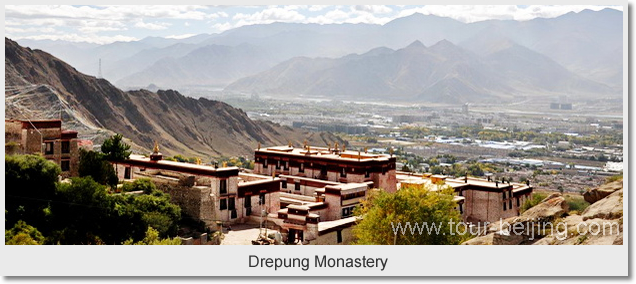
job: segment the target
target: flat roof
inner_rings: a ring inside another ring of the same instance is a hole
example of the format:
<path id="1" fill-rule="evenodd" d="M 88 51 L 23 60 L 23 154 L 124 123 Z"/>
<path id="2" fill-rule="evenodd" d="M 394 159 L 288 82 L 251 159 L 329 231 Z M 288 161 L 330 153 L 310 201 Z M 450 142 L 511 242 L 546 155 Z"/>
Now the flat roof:
<path id="1" fill-rule="evenodd" d="M 309 156 L 335 160 L 360 161 L 388 161 L 391 157 L 390 155 L 382 154 L 368 153 L 356 151 L 346 150 L 344 152 L 339 150 L 335 151 L 333 148 L 321 147 L 309 146 L 309 152 L 307 149 L 287 146 L 274 146 L 272 147 L 266 147 L 258 149 L 255 149 L 255 153 L 274 153 L 292 156 L 305 157 Z"/>
<path id="2" fill-rule="evenodd" d="M 150 158 L 139 155 L 130 155 L 129 159 L 116 163 L 134 166 L 142 168 L 147 168 L 172 171 L 191 174 L 193 175 L 212 176 L 222 176 L 226 177 L 231 176 L 238 176 L 239 167 L 222 167 L 216 168 L 212 166 L 204 165 L 199 165 L 182 162 L 170 161 L 165 160 L 153 161 Z"/>

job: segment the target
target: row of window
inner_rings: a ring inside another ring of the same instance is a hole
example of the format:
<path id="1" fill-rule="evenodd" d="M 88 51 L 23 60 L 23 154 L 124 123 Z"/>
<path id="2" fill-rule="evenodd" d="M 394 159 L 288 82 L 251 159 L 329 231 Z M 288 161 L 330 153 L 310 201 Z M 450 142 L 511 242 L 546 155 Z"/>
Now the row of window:
<path id="1" fill-rule="evenodd" d="M 228 198 L 224 198 L 220 199 L 220 210 L 235 210 L 235 199 L 234 197 L 230 197 Z M 244 207 L 247 208 L 251 208 L 251 197 L 247 195 L 244 199 Z M 258 204 L 261 205 L 265 204 L 265 194 L 260 194 L 259 196 L 259 200 Z"/>
<path id="2" fill-rule="evenodd" d="M 55 154 L 54 146 L 54 142 L 45 142 L 45 153 L 46 155 L 50 155 Z M 70 153 L 70 142 L 68 141 L 62 141 L 61 144 L 61 152 L 62 154 L 66 154 Z"/>
<path id="3" fill-rule="evenodd" d="M 327 175 L 327 167 L 322 165 L 321 170 L 321 175 Z M 304 167 L 304 163 L 299 164 L 299 171 L 300 173 L 304 173 L 305 169 Z M 340 177 L 346 177 L 346 168 L 342 168 L 342 170 L 340 174 Z M 276 164 L 275 169 L 278 170 L 281 168 L 281 162 L 279 159 Z M 289 163 L 290 162 L 286 161 L 285 162 L 283 170 L 289 170 Z M 268 161 L 269 160 L 265 159 L 263 165 L 264 163 L 264 168 L 268 168 Z M 370 177 L 370 173 L 369 171 L 365 171 L 365 178 L 369 178 Z"/>
<path id="4" fill-rule="evenodd" d="M 513 203 L 512 198 L 513 200 L 512 191 L 508 191 L 507 197 L 506 194 L 507 191 L 504 191 L 503 194 L 503 209 L 504 211 L 513 209 Z M 519 209 L 520 205 L 520 201 L 519 197 L 516 197 L 516 205 Z"/>

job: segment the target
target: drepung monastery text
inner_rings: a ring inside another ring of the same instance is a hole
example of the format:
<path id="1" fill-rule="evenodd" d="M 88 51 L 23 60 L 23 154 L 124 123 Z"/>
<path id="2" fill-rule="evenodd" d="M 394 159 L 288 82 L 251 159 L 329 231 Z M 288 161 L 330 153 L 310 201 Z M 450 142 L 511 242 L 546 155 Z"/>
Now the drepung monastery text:
<path id="1" fill-rule="evenodd" d="M 355 258 L 331 258 L 324 255 L 321 256 L 317 255 L 314 258 L 313 266 L 320 268 L 378 268 L 383 272 L 388 262 L 388 258 L 372 258 L 364 256 Z M 249 267 L 261 267 L 274 268 L 274 270 L 278 270 L 280 268 L 300 268 L 304 271 L 307 271 L 310 267 L 310 258 L 260 258 L 255 255 L 249 255 Z"/>

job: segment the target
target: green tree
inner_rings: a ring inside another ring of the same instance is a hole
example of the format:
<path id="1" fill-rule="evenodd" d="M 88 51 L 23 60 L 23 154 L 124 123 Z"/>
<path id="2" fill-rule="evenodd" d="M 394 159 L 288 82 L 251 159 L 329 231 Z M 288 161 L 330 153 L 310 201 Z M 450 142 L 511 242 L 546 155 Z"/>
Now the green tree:
<path id="1" fill-rule="evenodd" d="M 141 191 L 145 194 L 151 194 L 158 189 L 156 187 L 155 185 L 150 179 L 146 178 L 140 178 L 142 179 L 137 179 L 132 182 L 128 182 L 123 184 L 122 188 L 124 192 Z"/>
<path id="2" fill-rule="evenodd" d="M 45 239 L 43 235 L 35 228 L 29 225 L 20 219 L 11 230 L 5 230 L 5 245 L 42 245 Z"/>
<path id="3" fill-rule="evenodd" d="M 158 231 L 151 227 L 148 227 L 145 236 L 141 241 L 135 242 L 131 239 L 128 240 L 123 243 L 125 245 L 181 245 L 181 239 L 177 237 L 170 239 L 171 238 L 160 239 Z"/>
<path id="4" fill-rule="evenodd" d="M 101 147 L 101 151 L 106 155 L 105 157 L 107 161 L 115 162 L 122 161 L 128 159 L 131 153 L 130 148 L 131 146 L 123 142 L 123 137 L 120 133 L 112 136 L 104 141 Z"/>
<path id="5" fill-rule="evenodd" d="M 61 171 L 60 167 L 56 164 L 41 157 L 36 155 L 14 155 L 5 157 L 5 203 L 6 217 L 5 227 L 13 227 L 20 219 L 33 225 L 38 228 L 46 228 L 48 221 L 48 216 L 47 214 L 50 202 L 55 197 L 55 184 Z"/>
<path id="6" fill-rule="evenodd" d="M 105 154 L 93 151 L 87 151 L 80 148 L 80 155 L 78 173 L 80 177 L 85 177 L 89 176 L 93 178 L 93 180 L 101 184 L 113 187 L 117 186 L 118 178 L 113 167 L 106 159 Z"/>
<path id="7" fill-rule="evenodd" d="M 466 229 L 461 225 L 456 226 L 462 219 L 459 211 L 455 209 L 457 204 L 453 201 L 453 189 L 449 187 L 436 191 L 421 187 L 407 186 L 394 193 L 388 193 L 382 190 L 372 191 L 368 197 L 356 210 L 356 214 L 362 218 L 353 231 L 357 244 L 370 245 L 387 245 L 395 243 L 402 245 L 430 245 L 439 244 L 443 245 L 458 244 L 470 238 L 468 233 L 462 234 Z M 399 226 L 405 227 L 408 221 L 412 227 L 417 223 L 419 227 L 425 222 L 430 226 L 434 225 L 440 230 L 424 231 L 420 234 L 416 229 L 412 235 L 408 228 L 404 234 L 398 232 L 397 238 L 393 229 Z"/>

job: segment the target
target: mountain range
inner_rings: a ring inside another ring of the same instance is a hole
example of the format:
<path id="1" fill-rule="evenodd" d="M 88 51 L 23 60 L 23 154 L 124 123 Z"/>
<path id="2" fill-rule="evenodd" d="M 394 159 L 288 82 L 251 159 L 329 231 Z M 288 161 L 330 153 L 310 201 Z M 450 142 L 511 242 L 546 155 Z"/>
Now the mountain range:
<path id="1" fill-rule="evenodd" d="M 28 46 L 45 50 L 76 65 L 82 72 L 97 75 L 100 57 L 102 61 L 103 76 L 122 88 L 138 88 L 153 84 L 163 88 L 177 88 L 189 85 L 224 87 L 233 89 L 255 75 L 271 74 L 292 60 L 299 62 L 310 59 L 320 62 L 340 61 L 352 54 L 365 54 L 369 51 L 384 48 L 398 52 L 417 40 L 429 48 L 444 40 L 476 55 L 470 60 L 485 61 L 471 66 L 476 68 L 483 63 L 491 69 L 476 71 L 453 69 L 457 73 L 429 87 L 412 90 L 419 83 L 409 82 L 409 78 L 420 78 L 421 68 L 409 67 L 401 72 L 418 71 L 412 74 L 402 73 L 394 83 L 405 82 L 404 86 L 376 86 L 381 90 L 411 90 L 399 96 L 426 101 L 447 101 L 443 92 L 438 99 L 434 92 L 442 91 L 454 97 L 493 91 L 490 97 L 507 97 L 506 93 L 541 94 L 555 94 L 578 95 L 580 91 L 606 95 L 605 89 L 618 96 L 622 94 L 623 38 L 623 12 L 611 9 L 598 11 L 584 10 L 577 13 L 572 12 L 555 18 L 536 18 L 528 21 L 494 20 L 466 23 L 449 18 L 418 14 L 396 19 L 383 25 L 365 24 L 324 24 L 276 23 L 238 27 L 219 34 L 203 34 L 184 39 L 147 38 L 133 42 L 119 42 L 102 46 L 45 41 L 19 41 Z M 515 67 L 500 60 L 513 59 L 524 62 L 532 64 L 527 75 L 523 64 L 502 77 L 490 76 L 499 69 Z M 362 82 L 365 84 L 344 84 L 348 94 L 365 94 L 377 82 Z M 329 78 L 314 78 L 315 71 L 312 67 L 306 74 L 293 74 L 316 82 L 307 85 L 323 86 L 329 82 Z M 533 83 L 540 79 L 535 72 L 544 73 L 545 78 L 551 78 L 548 74 L 554 73 L 563 79 L 533 87 Z M 329 85 L 329 91 L 320 93 L 325 96 L 339 96 L 343 91 Z M 359 74 L 339 73 L 352 81 L 360 81 L 365 77 Z M 383 73 L 384 65 L 368 65 L 378 70 L 363 70 L 367 73 Z M 491 81 L 474 83 L 481 75 L 489 80 L 514 79 L 510 82 Z M 278 87 L 264 85 L 263 89 L 251 88 L 258 92 L 267 92 Z M 542 57 L 539 62 L 528 61 L 530 57 Z M 284 85 L 284 89 L 298 91 L 297 87 Z M 448 69 L 428 70 L 435 73 L 444 73 Z M 462 77 L 468 74 L 476 77 Z"/>
<path id="2" fill-rule="evenodd" d="M 416 41 L 404 48 L 396 50 L 385 48 L 377 48 L 360 55 L 354 54 L 335 59 L 297 57 L 281 63 L 262 73 L 241 79 L 227 86 L 225 90 L 230 92 L 290 95 L 300 94 L 314 96 L 329 94 L 334 97 L 360 99 L 374 99 L 381 100 L 387 97 L 400 101 L 446 103 L 486 101 L 496 102 L 502 99 L 513 99 L 517 96 L 537 95 L 576 94 L 582 97 L 606 96 L 613 94 L 613 90 L 605 85 L 585 79 L 569 71 L 547 57 L 508 40 L 498 41 L 496 46 L 481 56 L 457 46 L 446 40 L 443 40 L 427 48 L 421 41 Z M 464 43 L 469 46 L 478 46 L 481 37 Z"/>
<path id="3" fill-rule="evenodd" d="M 263 145 L 283 145 L 289 142 L 300 145 L 306 140 L 315 145 L 325 145 L 334 141 L 343 142 L 338 138 L 326 133 L 309 133 L 263 121 L 253 121 L 242 111 L 224 103 L 203 98 L 197 99 L 186 97 L 173 90 L 151 92 L 146 90 L 122 91 L 105 80 L 80 73 L 73 67 L 45 52 L 22 47 L 12 40 L 5 38 L 5 102 L 6 118 L 23 119 L 47 119 L 63 117 L 63 127 L 77 130 L 85 136 L 88 131 L 97 136 L 96 143 L 105 136 L 116 132 L 131 140 L 136 149 L 147 152 L 157 140 L 164 154 L 205 157 L 234 156 L 250 156 L 259 143 Z"/>

